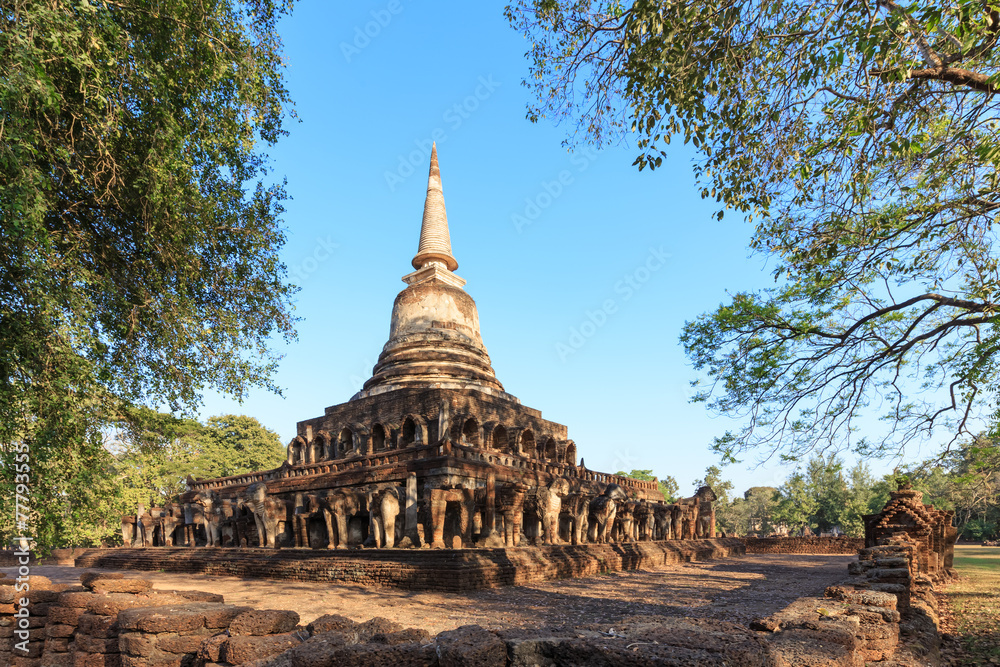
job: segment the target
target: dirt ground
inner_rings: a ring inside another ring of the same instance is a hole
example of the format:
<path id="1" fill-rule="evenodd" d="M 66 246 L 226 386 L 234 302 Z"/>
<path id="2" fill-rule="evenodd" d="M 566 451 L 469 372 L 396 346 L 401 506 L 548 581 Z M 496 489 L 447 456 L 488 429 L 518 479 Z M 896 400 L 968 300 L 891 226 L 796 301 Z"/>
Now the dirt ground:
<path id="1" fill-rule="evenodd" d="M 304 624 L 326 613 L 340 614 L 360 622 L 379 615 L 409 627 L 424 628 L 433 634 L 472 623 L 489 628 L 605 623 L 612 624 L 623 617 L 640 614 L 713 618 L 744 624 L 782 609 L 799 596 L 821 595 L 824 588 L 847 577 L 847 563 L 856 557 L 844 555 L 749 555 L 744 557 L 679 564 L 656 570 L 628 572 L 465 593 L 416 592 L 319 582 L 279 581 L 177 573 L 130 571 L 127 575 L 151 579 L 158 590 L 198 590 L 224 594 L 225 602 L 267 609 L 290 609 L 298 612 Z M 46 576 L 59 583 L 76 583 L 84 570 L 70 567 L 34 566 L 31 573 Z"/>

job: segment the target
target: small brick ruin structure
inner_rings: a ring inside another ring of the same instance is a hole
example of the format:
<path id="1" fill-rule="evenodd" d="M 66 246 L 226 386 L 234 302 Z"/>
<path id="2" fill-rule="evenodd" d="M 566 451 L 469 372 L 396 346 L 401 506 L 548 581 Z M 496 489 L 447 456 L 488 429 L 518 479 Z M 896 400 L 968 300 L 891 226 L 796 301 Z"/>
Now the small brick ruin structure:
<path id="1" fill-rule="evenodd" d="M 780 635 L 792 629 L 843 635 L 842 648 L 824 657 L 809 650 L 789 663 L 807 665 L 856 665 L 885 662 L 895 665 L 929 664 L 925 657 L 937 651 L 939 644 L 936 586 L 950 579 L 957 530 L 952 524 L 953 512 L 937 510 L 922 503 L 923 495 L 903 482 L 879 514 L 864 516 L 865 544 L 858 552 L 858 560 L 848 565 L 849 578 L 840 584 L 826 588 L 825 598 L 803 598 L 778 614 L 754 622 L 750 627 L 775 634 L 775 642 L 780 642 Z M 901 656 L 901 642 L 906 649 Z"/>
<path id="2" fill-rule="evenodd" d="M 897 491 L 890 494 L 890 500 L 879 514 L 864 516 L 865 534 L 865 547 L 870 548 L 883 545 L 909 546 L 915 560 L 916 573 L 929 577 L 932 581 L 940 581 L 952 575 L 954 547 L 958 537 L 958 529 L 953 526 L 954 512 L 936 509 L 922 503 L 923 493 L 913 490 L 909 483 L 901 483 Z"/>
<path id="3" fill-rule="evenodd" d="M 176 502 L 121 517 L 124 546 L 183 546 L 336 548 L 357 547 L 503 548 L 527 544 L 570 544 L 715 538 L 715 494 L 704 486 L 692 497 L 667 505 L 655 480 L 644 481 L 587 470 L 564 426 L 547 420 L 506 391 L 496 377 L 480 333 L 477 306 L 456 274 L 435 146 L 432 151 L 429 180 L 417 253 L 393 306 L 389 338 L 367 383 L 349 402 L 326 408 L 324 415 L 298 422 L 297 435 L 287 446 L 287 461 L 277 469 L 215 479 L 188 480 L 189 490 Z"/>

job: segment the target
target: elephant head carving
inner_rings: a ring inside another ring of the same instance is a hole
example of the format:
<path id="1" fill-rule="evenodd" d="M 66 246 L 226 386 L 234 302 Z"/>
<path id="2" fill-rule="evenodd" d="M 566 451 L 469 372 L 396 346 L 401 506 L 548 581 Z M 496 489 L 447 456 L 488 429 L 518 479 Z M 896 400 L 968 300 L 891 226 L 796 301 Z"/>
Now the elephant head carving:
<path id="1" fill-rule="evenodd" d="M 194 503 L 199 510 L 194 514 L 195 524 L 200 523 L 204 525 L 207 537 L 207 546 L 221 546 L 220 533 L 220 513 L 221 507 L 214 493 L 209 491 L 201 491 L 195 495 Z"/>
<path id="2" fill-rule="evenodd" d="M 286 502 L 278 498 L 268 496 L 266 483 L 262 482 L 252 483 L 239 497 L 239 507 L 247 509 L 253 515 L 261 547 L 272 548 L 277 547 L 277 534 L 280 521 L 287 520 L 288 506 Z"/>
<path id="3" fill-rule="evenodd" d="M 589 511 L 590 515 L 589 536 L 591 542 L 605 543 L 609 541 L 617 512 L 617 502 L 627 500 L 627 495 L 620 485 L 614 484 L 609 484 L 602 494 L 593 499 L 590 503 Z"/>
<path id="4" fill-rule="evenodd" d="M 323 512 L 328 534 L 328 548 L 346 549 L 348 543 L 348 526 L 351 518 L 368 512 L 366 493 L 362 490 L 343 488 L 330 491 L 323 495 L 318 501 Z"/>

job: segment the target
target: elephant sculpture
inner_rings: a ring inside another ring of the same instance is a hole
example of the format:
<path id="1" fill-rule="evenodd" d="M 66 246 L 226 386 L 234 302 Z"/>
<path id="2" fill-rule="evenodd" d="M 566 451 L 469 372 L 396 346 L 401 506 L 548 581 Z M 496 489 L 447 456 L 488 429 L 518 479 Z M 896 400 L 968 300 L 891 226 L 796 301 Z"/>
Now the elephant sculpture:
<path id="1" fill-rule="evenodd" d="M 475 489 L 471 489 L 460 486 L 449 486 L 440 488 L 432 488 L 425 491 L 429 499 L 431 528 L 431 537 L 430 544 L 431 548 L 444 548 L 448 546 L 456 546 L 456 541 L 463 547 L 471 545 L 471 541 L 473 522 L 476 506 L 475 499 Z M 446 545 L 444 540 L 446 523 L 449 515 L 449 504 L 452 508 L 453 529 L 456 534 L 452 534 L 451 545 Z"/>
<path id="2" fill-rule="evenodd" d="M 327 493 L 320 498 L 320 503 L 326 523 L 328 538 L 328 548 L 346 549 L 349 540 L 348 527 L 350 518 L 364 514 L 368 512 L 366 493 L 352 489 L 336 489 Z"/>
<path id="3" fill-rule="evenodd" d="M 127 548 L 133 547 L 138 540 L 137 533 L 137 524 L 135 515 L 122 515 L 121 520 L 121 529 L 123 540 L 123 546 Z"/>
<path id="4" fill-rule="evenodd" d="M 281 521 L 287 521 L 287 515 L 288 507 L 286 502 L 278 498 L 268 496 L 266 484 L 262 482 L 257 482 L 250 485 L 239 497 L 239 507 L 248 509 L 253 516 L 258 536 L 259 546 L 266 548 L 276 548 L 278 529 Z"/>
<path id="5" fill-rule="evenodd" d="M 636 504 L 633 514 L 633 536 L 636 541 L 647 541 L 652 539 L 653 530 L 652 509 L 652 505 L 648 502 L 644 500 L 640 500 Z"/>
<path id="6" fill-rule="evenodd" d="M 586 541 L 588 530 L 588 521 L 589 507 L 592 497 L 583 493 L 574 493 L 562 498 L 562 515 L 569 527 L 568 539 L 572 545 L 581 544 Z"/>
<path id="7" fill-rule="evenodd" d="M 696 535 L 696 528 L 698 509 L 697 498 L 686 498 L 678 500 L 677 504 L 678 510 L 678 516 L 674 523 L 675 531 L 679 539 L 687 540 L 694 539 Z"/>
<path id="8" fill-rule="evenodd" d="M 569 494 L 570 488 L 569 480 L 563 478 L 557 478 L 547 486 L 537 488 L 533 496 L 529 496 L 531 502 L 527 503 L 527 509 L 532 510 L 541 524 L 541 539 L 543 544 L 557 544 L 561 542 L 559 535 L 559 518 L 563 497 Z"/>
<path id="9" fill-rule="evenodd" d="M 162 509 L 158 512 L 160 516 L 157 522 L 160 529 L 161 540 L 164 546 L 170 547 L 174 545 L 174 534 L 177 528 L 184 524 L 183 508 L 179 505 L 174 503 L 166 503 Z"/>
<path id="10" fill-rule="evenodd" d="M 197 494 L 194 501 L 192 523 L 196 526 L 200 524 L 204 526 L 207 540 L 206 545 L 212 547 L 221 546 L 220 527 L 220 508 L 217 499 L 213 493 L 201 491 Z"/>
<path id="11" fill-rule="evenodd" d="M 320 516 L 322 512 L 318 497 L 313 494 L 299 493 L 295 495 L 293 514 L 293 535 L 295 547 L 309 547 L 313 546 L 309 528 L 310 519 Z"/>
<path id="12" fill-rule="evenodd" d="M 714 503 L 717 499 L 717 496 L 709 486 L 702 486 L 695 493 L 697 513 L 695 527 L 695 535 L 699 538 L 706 539 L 715 537 L 715 518 Z"/>
<path id="13" fill-rule="evenodd" d="M 616 515 L 612 532 L 613 540 L 619 542 L 634 541 L 634 517 L 635 501 L 627 500 L 618 501 L 616 511 Z"/>
<path id="14" fill-rule="evenodd" d="M 216 505 L 215 510 L 217 513 L 219 524 L 219 542 L 221 546 L 238 546 L 238 542 L 236 532 L 236 519 L 233 507 L 233 501 L 229 499 L 223 499 Z"/>
<path id="15" fill-rule="evenodd" d="M 652 508 L 653 539 L 658 540 L 669 540 L 674 538 L 672 529 L 673 521 L 673 513 L 674 505 L 658 502 Z"/>
<path id="16" fill-rule="evenodd" d="M 594 498 L 589 504 L 589 541 L 596 543 L 607 543 L 610 539 L 617 511 L 617 502 L 627 500 L 627 496 L 622 487 L 616 484 L 609 484 L 601 495 Z"/>
<path id="17" fill-rule="evenodd" d="M 526 494 L 528 487 L 522 484 L 514 483 L 509 483 L 497 487 L 495 496 L 496 520 L 498 524 L 502 524 L 502 532 L 504 544 L 509 547 L 518 546 L 520 540 L 521 528 L 523 520 L 523 508 Z"/>
<path id="18" fill-rule="evenodd" d="M 400 507 L 399 494 L 395 486 L 378 490 L 372 493 L 369 503 L 370 511 L 370 520 L 369 539 L 376 548 L 392 548 L 395 544 L 397 520 Z"/>
<path id="19" fill-rule="evenodd" d="M 140 504 L 137 512 L 136 533 L 137 541 L 139 541 L 141 546 L 146 547 L 150 547 L 154 545 L 154 532 L 156 525 L 156 521 L 152 515 Z"/>

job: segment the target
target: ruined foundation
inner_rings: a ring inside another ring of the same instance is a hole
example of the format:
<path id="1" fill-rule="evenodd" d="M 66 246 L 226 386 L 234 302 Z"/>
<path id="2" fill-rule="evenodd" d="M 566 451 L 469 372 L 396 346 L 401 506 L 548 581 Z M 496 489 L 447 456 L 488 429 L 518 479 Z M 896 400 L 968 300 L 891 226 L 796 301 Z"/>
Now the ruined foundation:
<path id="1" fill-rule="evenodd" d="M 92 549 L 77 558 L 76 567 L 179 572 L 289 580 L 324 581 L 395 587 L 406 589 L 456 592 L 594 575 L 603 573 L 652 568 L 676 563 L 714 559 L 742 555 L 745 551 L 741 541 L 732 538 L 701 540 L 646 542 L 458 550 L 365 550 L 335 551 L 243 549 L 237 551 L 215 548 Z"/>

